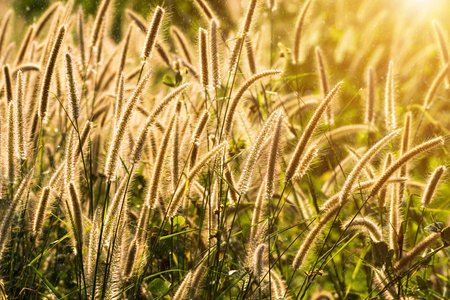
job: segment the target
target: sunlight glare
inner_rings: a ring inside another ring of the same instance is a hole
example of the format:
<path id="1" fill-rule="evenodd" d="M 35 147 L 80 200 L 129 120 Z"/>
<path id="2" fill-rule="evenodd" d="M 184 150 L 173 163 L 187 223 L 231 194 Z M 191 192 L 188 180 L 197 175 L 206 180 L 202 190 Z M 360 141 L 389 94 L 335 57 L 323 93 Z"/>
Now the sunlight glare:
<path id="1" fill-rule="evenodd" d="M 426 7 L 431 6 L 437 1 L 431 0 L 409 0 L 413 5 L 417 5 L 422 7 Z"/>

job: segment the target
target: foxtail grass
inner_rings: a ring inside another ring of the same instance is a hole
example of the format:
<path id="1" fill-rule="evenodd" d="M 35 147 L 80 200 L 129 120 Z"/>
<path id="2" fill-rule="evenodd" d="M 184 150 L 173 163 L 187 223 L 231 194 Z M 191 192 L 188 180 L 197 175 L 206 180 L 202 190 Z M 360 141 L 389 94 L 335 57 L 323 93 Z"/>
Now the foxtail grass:
<path id="1" fill-rule="evenodd" d="M 446 166 L 438 166 L 434 171 L 429 180 L 421 200 L 421 205 L 426 208 L 427 207 L 432 203 L 434 195 L 440 180 L 446 170 Z"/>
<path id="2" fill-rule="evenodd" d="M 155 10 L 146 38 L 142 52 L 142 55 L 141 55 L 143 59 L 147 59 L 151 54 L 156 42 L 156 40 L 158 33 L 165 11 L 163 8 L 158 6 Z"/>
<path id="3" fill-rule="evenodd" d="M 323 114 L 330 103 L 335 98 L 343 83 L 339 82 L 330 92 L 325 98 L 316 110 L 314 114 L 305 129 L 296 147 L 293 155 L 289 163 L 285 173 L 285 182 L 289 182 L 294 176 L 299 164 L 301 158 L 310 138 L 312 135 L 314 130 Z"/>

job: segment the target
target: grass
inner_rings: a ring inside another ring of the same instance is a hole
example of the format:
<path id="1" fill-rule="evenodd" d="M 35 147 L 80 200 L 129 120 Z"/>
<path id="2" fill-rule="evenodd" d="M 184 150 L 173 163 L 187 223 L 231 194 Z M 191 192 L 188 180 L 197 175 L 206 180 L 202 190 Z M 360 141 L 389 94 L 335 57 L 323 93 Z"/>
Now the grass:
<path id="1" fill-rule="evenodd" d="M 152 1 L 150 15 L 142 17 L 125 3 L 117 10 L 114 1 L 102 0 L 95 17 L 86 17 L 74 1 L 56 3 L 34 23 L 19 31 L 22 16 L 11 11 L 4 14 L 0 28 L 0 175 L 0 298 L 15 299 L 448 299 L 450 289 L 448 183 L 448 56 L 448 28 L 445 17 L 450 4 L 437 0 L 415 5 L 410 1 L 279 1 Z M 108 34 L 125 5 L 122 31 L 128 33 L 118 42 Z M 180 15 L 192 18 L 188 23 Z"/>

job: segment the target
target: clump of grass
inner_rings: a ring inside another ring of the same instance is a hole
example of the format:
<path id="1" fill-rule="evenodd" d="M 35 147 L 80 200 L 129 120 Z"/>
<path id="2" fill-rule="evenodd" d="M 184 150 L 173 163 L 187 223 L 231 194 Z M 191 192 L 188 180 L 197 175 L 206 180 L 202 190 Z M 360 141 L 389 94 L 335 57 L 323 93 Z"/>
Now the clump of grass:
<path id="1" fill-rule="evenodd" d="M 81 299 L 341 299 L 352 298 L 423 299 L 432 297 L 447 299 L 449 229 L 446 214 L 448 183 L 444 178 L 448 151 L 447 91 L 439 88 L 449 79 L 449 60 L 446 24 L 423 17 L 384 13 L 398 5 L 349 0 L 346 5 L 306 0 L 294 5 L 287 0 L 267 1 L 173 1 L 155 6 L 147 20 L 145 11 L 102 0 L 95 13 L 73 1 L 54 3 L 39 17 L 21 27 L 23 16 L 9 9 L 0 20 L 0 174 L 0 295 L 12 299 L 68 298 Z M 346 18 L 347 8 L 357 11 L 358 18 Z M 434 28 L 438 43 L 421 37 L 430 35 Z M 332 88 L 334 77 L 343 79 Z M 124 30 L 112 38 L 109 33 Z"/>

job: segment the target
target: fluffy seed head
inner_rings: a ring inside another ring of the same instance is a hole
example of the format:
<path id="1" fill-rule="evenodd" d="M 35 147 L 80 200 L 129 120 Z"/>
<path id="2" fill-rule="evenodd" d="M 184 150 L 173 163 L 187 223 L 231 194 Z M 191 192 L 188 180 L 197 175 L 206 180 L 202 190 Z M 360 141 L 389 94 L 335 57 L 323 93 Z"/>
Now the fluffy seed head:
<path id="1" fill-rule="evenodd" d="M 306 173 L 311 163 L 318 154 L 318 149 L 317 145 L 314 144 L 307 149 L 299 164 L 293 179 L 298 178 L 302 178 Z"/>
<path id="2" fill-rule="evenodd" d="M 343 229 L 347 229 L 349 227 L 357 227 L 361 228 L 362 231 L 368 231 L 372 240 L 376 242 L 377 242 L 381 241 L 383 237 L 382 235 L 382 231 L 379 225 L 378 225 L 371 219 L 367 217 L 356 217 L 358 218 L 351 219 L 345 222 L 342 226 Z"/>
<path id="3" fill-rule="evenodd" d="M 346 202 L 349 195 L 352 187 L 355 182 L 360 175 L 361 172 L 367 163 L 388 143 L 396 136 L 397 136 L 400 130 L 397 130 L 385 137 L 372 147 L 359 161 L 352 170 L 348 176 L 345 182 L 341 192 L 340 201 L 341 206 Z"/>
<path id="4" fill-rule="evenodd" d="M 125 133 L 127 125 L 136 106 L 139 99 L 150 76 L 150 72 L 149 71 L 139 83 L 121 115 L 121 116 L 117 125 L 114 132 L 112 141 L 109 149 L 105 167 L 105 176 L 110 180 L 115 180 L 115 174 L 118 162 L 120 149 Z"/>
<path id="5" fill-rule="evenodd" d="M 78 119 L 80 115 L 80 101 L 79 99 L 77 85 L 74 72 L 72 56 L 67 52 L 65 56 L 66 78 L 68 94 L 69 111 L 72 119 Z"/>
<path id="6" fill-rule="evenodd" d="M 28 150 L 27 152 L 26 137 L 26 130 L 27 126 L 26 121 L 24 114 L 24 84 L 23 80 L 22 71 L 19 71 L 17 77 L 16 97 L 15 114 L 15 122 L 16 122 L 15 126 L 17 141 L 17 148 L 20 159 L 25 160 L 27 157 Z"/>
<path id="7" fill-rule="evenodd" d="M 153 18 L 151 22 L 150 27 L 147 33 L 147 35 L 142 53 L 142 59 L 146 59 L 151 56 L 151 53 L 153 49 L 156 42 L 157 35 L 163 18 L 165 12 L 163 8 L 159 6 L 157 6 L 154 13 Z"/>
<path id="8" fill-rule="evenodd" d="M 442 176 L 445 172 L 446 171 L 446 167 L 444 166 L 440 166 L 435 169 L 429 180 L 422 198 L 421 203 L 423 207 L 428 207 L 431 203 L 433 199 L 433 197 L 439 182 Z"/>
<path id="9" fill-rule="evenodd" d="M 47 115 L 48 101 L 50 89 L 50 86 L 52 78 L 56 63 L 57 56 L 62 45 L 66 29 L 65 25 L 62 25 L 59 29 L 57 36 L 53 45 L 49 59 L 46 68 L 41 87 L 41 91 L 39 99 L 39 106 L 38 115 L 41 119 L 45 119 Z"/>
<path id="10" fill-rule="evenodd" d="M 111 0 L 103 0 L 100 5 L 95 19 L 91 33 L 90 46 L 91 51 L 93 50 L 92 49 L 96 44 L 99 38 L 101 29 L 105 19 L 106 13 L 111 2 Z"/>
<path id="11" fill-rule="evenodd" d="M 210 48 L 209 50 L 211 63 L 212 83 L 213 87 L 219 87 L 220 85 L 220 74 L 219 55 L 218 50 L 219 52 L 218 41 L 218 22 L 214 19 L 212 19 L 210 23 L 209 33 L 210 35 L 209 44 Z"/>
<path id="12" fill-rule="evenodd" d="M 203 0 L 195 0 L 195 2 L 200 9 L 209 21 L 210 20 L 215 19 L 215 16 L 213 12 L 206 2 Z"/>
<path id="13" fill-rule="evenodd" d="M 404 268 L 415 258 L 427 248 L 433 244 L 441 235 L 438 231 L 437 233 L 432 233 L 420 242 L 412 249 L 406 254 L 403 255 L 402 258 L 395 263 L 394 268 L 397 270 L 401 270 Z"/>
<path id="14" fill-rule="evenodd" d="M 264 256 L 266 248 L 266 244 L 260 244 L 256 249 L 253 255 L 253 261 L 252 263 L 254 268 L 253 269 L 253 275 L 257 278 L 259 278 L 262 274 L 265 262 L 264 261 Z"/>
<path id="15" fill-rule="evenodd" d="M 76 242 L 81 246 L 83 242 L 83 226 L 82 217 L 83 219 L 81 205 L 76 187 L 74 182 L 72 180 L 69 184 L 69 195 L 71 210 L 72 217 L 74 222 L 74 227 L 75 225 L 74 231 Z"/>
<path id="16" fill-rule="evenodd" d="M 159 149 L 155 164 L 154 165 L 151 179 L 149 188 L 145 202 L 151 208 L 155 208 L 157 203 L 157 199 L 159 187 L 163 174 L 162 175 L 163 165 L 170 139 L 172 130 L 174 126 L 178 113 L 176 112 L 172 117 L 170 121 L 169 125 L 166 129 Z"/>
<path id="17" fill-rule="evenodd" d="M 14 115 L 15 107 L 14 102 L 10 101 L 8 108 L 8 124 L 7 147 L 7 159 L 8 157 L 7 165 L 8 169 L 7 174 L 8 183 L 11 184 L 15 183 L 17 170 L 16 169 L 16 141 L 15 128 Z"/>
<path id="18" fill-rule="evenodd" d="M 392 175 L 403 165 L 410 160 L 418 155 L 438 146 L 444 145 L 444 140 L 441 136 L 430 140 L 421 144 L 410 150 L 394 162 L 392 164 L 378 179 L 372 188 L 369 194 L 369 198 L 375 196 L 378 192 Z"/>
<path id="19" fill-rule="evenodd" d="M 36 212 L 35 217 L 33 224 L 33 233 L 36 235 L 40 232 L 43 224 L 45 220 L 45 213 L 48 205 L 48 201 L 50 197 L 50 187 L 46 186 L 42 191 L 42 192 L 39 204 Z"/>
<path id="20" fill-rule="evenodd" d="M 333 218 L 339 210 L 339 205 L 336 205 L 325 213 L 308 234 L 297 253 L 293 261 L 293 268 L 298 270 L 302 266 L 307 256 L 315 242 L 320 234 L 325 228 L 326 226 Z"/>
<path id="21" fill-rule="evenodd" d="M 181 300 L 185 299 L 187 294 L 189 290 L 189 286 L 191 285 L 192 273 L 193 272 L 189 272 L 179 286 L 173 298 L 171 299 L 176 300 Z"/>
<path id="22" fill-rule="evenodd" d="M 263 127 L 258 134 L 246 160 L 243 171 L 240 177 L 238 184 L 238 190 L 241 194 L 245 194 L 249 189 L 252 177 L 256 164 L 261 152 L 263 144 L 267 139 L 270 135 L 270 131 L 274 123 L 278 118 L 281 112 L 278 110 L 273 112 L 266 121 Z"/>
<path id="23" fill-rule="evenodd" d="M 256 64 L 254 55 L 253 50 L 252 42 L 250 38 L 248 36 L 245 42 L 247 57 L 249 68 L 252 74 L 255 74 L 256 72 Z"/>
<path id="24" fill-rule="evenodd" d="M 301 158 L 309 140 L 321 117 L 330 103 L 335 98 L 343 83 L 342 80 L 334 87 L 321 103 L 315 112 L 304 131 L 297 145 L 292 158 L 286 170 L 285 177 L 285 182 L 289 182 L 294 176 L 298 166 Z"/>
<path id="25" fill-rule="evenodd" d="M 201 83 L 203 87 L 204 90 L 207 90 L 209 86 L 209 64 L 207 46 L 207 38 L 208 34 L 206 30 L 202 28 L 199 28 L 199 53 L 200 59 L 201 79 Z"/>
<path id="26" fill-rule="evenodd" d="M 295 33 L 294 46 L 294 62 L 297 63 L 299 62 L 300 52 L 300 41 L 303 27 L 305 20 L 306 14 L 310 5 L 311 1 L 312 0 L 307 0 L 307 1 L 304 5 L 301 11 L 298 19 Z"/>
<path id="27" fill-rule="evenodd" d="M 443 66 L 447 65 L 450 61 L 450 54 L 448 48 L 448 44 L 445 38 L 445 35 L 439 22 L 433 19 L 432 23 L 435 30 L 437 40 L 441 56 L 442 67 Z M 445 81 L 446 88 L 449 89 L 450 85 L 450 83 L 449 76 L 448 75 Z"/>
<path id="28" fill-rule="evenodd" d="M 127 277 L 131 277 L 137 254 L 138 249 L 138 245 L 136 240 L 133 240 L 129 249 L 124 270 L 124 276 Z"/>
<path id="29" fill-rule="evenodd" d="M 10 68 L 8 64 L 4 66 L 3 67 L 3 72 L 4 76 L 7 102 L 9 103 L 14 100 L 13 99 L 12 85 L 11 81 Z"/>
<path id="30" fill-rule="evenodd" d="M 230 134 L 233 120 L 235 112 L 240 101 L 244 94 L 256 81 L 265 77 L 283 73 L 279 70 L 267 70 L 254 75 L 244 82 L 244 84 L 240 87 L 235 96 L 234 99 L 232 99 L 227 112 L 225 122 L 224 135 L 226 138 Z"/>
<path id="31" fill-rule="evenodd" d="M 259 1 L 255 0 L 250 0 L 244 22 L 240 32 L 242 37 L 244 37 L 250 30 L 256 8 L 257 2 Z"/>

